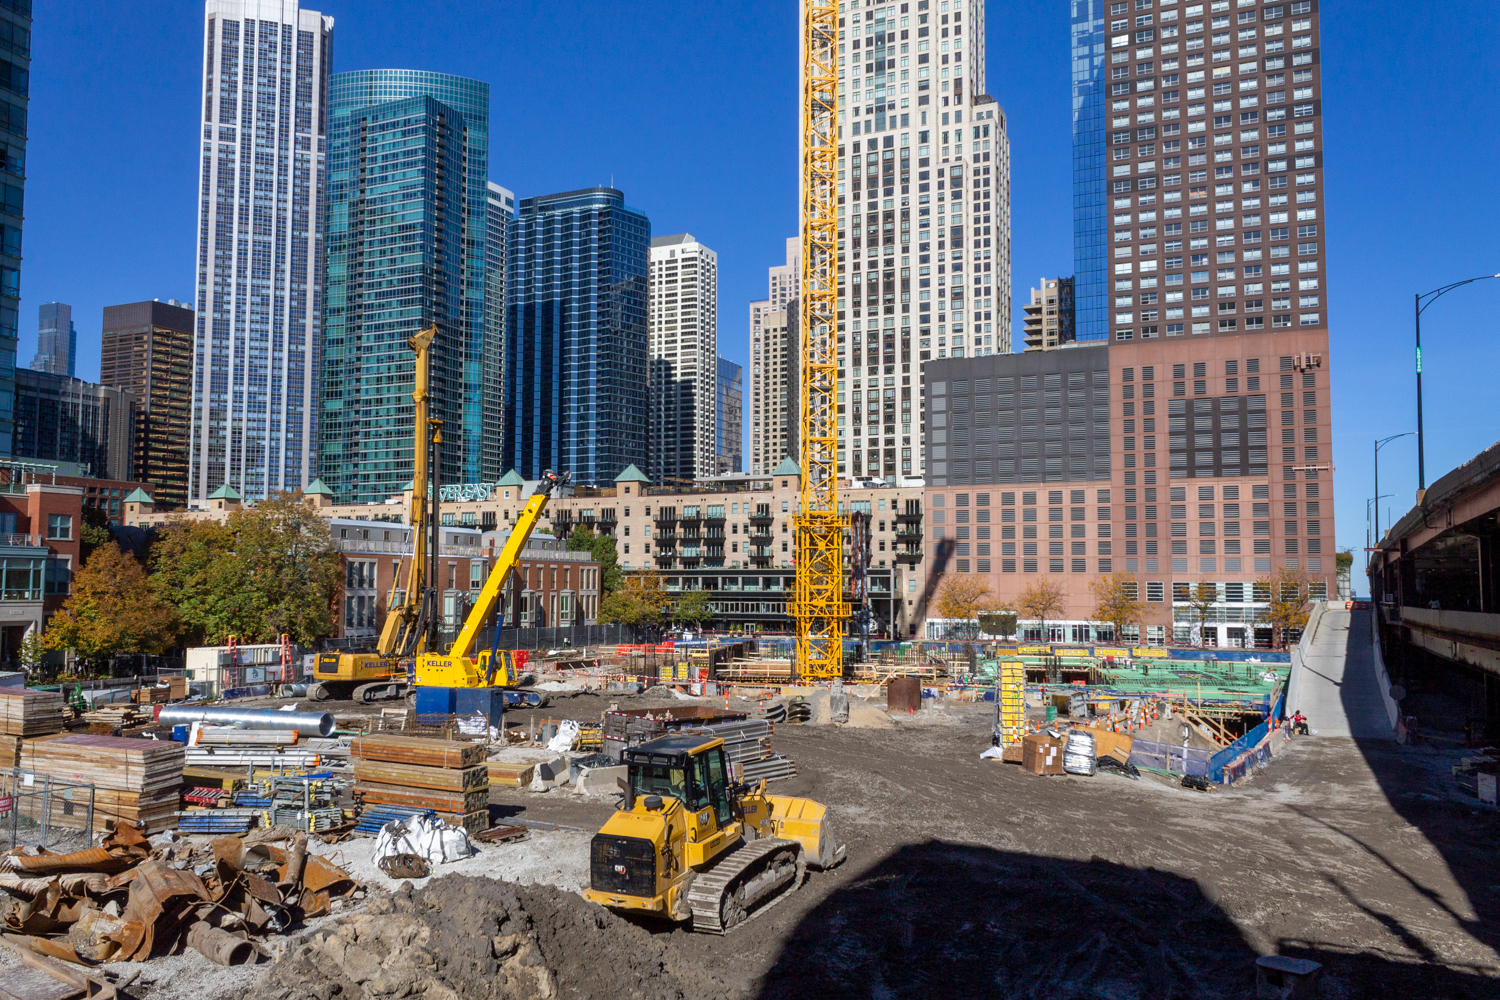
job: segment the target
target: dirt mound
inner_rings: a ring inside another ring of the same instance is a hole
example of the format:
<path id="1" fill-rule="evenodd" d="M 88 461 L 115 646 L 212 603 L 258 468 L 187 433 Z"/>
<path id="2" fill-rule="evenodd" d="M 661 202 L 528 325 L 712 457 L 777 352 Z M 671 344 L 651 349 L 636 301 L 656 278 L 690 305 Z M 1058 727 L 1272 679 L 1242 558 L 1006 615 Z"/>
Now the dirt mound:
<path id="1" fill-rule="evenodd" d="M 602 908 L 554 888 L 454 875 L 431 881 L 420 890 L 408 883 L 390 897 L 377 900 L 360 912 L 328 923 L 298 939 L 282 961 L 265 972 L 252 995 L 270 1000 L 358 1000 L 389 997 L 428 1000 L 522 1000 L 590 996 L 670 1000 L 725 997 L 723 984 L 681 960 L 674 947 Z"/>

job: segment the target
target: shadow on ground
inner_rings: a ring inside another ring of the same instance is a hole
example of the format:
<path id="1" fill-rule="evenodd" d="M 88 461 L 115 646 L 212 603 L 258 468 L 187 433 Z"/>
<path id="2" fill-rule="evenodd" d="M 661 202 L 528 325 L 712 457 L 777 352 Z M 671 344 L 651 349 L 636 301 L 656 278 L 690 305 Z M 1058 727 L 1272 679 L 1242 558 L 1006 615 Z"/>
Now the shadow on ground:
<path id="1" fill-rule="evenodd" d="M 1437 908 L 1447 911 L 1474 939 L 1500 952 L 1500 859 L 1495 850 L 1500 841 L 1500 815 L 1446 797 L 1456 788 L 1446 767 L 1424 758 L 1421 749 L 1399 745 L 1394 740 L 1358 738 L 1355 742 L 1394 811 L 1420 832 L 1439 853 L 1474 908 L 1474 917 L 1462 916 L 1430 886 L 1391 859 L 1381 846 L 1346 830 L 1337 820 L 1325 816 L 1317 821 L 1348 840 L 1349 849 L 1365 853 L 1426 898 Z M 1373 678 L 1373 658 L 1369 641 L 1371 611 L 1356 611 L 1351 614 L 1345 673 L 1358 664 Z M 1393 917 L 1371 912 L 1371 916 L 1385 923 L 1419 955 L 1430 952 L 1418 933 L 1393 922 Z M 1343 695 L 1350 713 L 1354 712 L 1354 686 L 1346 683 Z M 1500 983 L 1493 994 L 1500 997 Z"/>
<path id="2" fill-rule="evenodd" d="M 1090 997 L 1243 999 L 1254 994 L 1254 953 L 1230 919 L 1192 880 L 1152 869 L 1134 869 L 1098 859 L 1080 862 L 933 841 L 902 848 L 857 876 L 815 908 L 795 927 L 760 989 L 760 998 L 1037 997 L 1055 1000 Z M 1324 996 L 1481 998 L 1494 996 L 1495 981 L 1438 967 L 1396 963 L 1375 955 L 1332 955 L 1307 942 L 1287 952 L 1326 963 L 1330 977 Z"/>

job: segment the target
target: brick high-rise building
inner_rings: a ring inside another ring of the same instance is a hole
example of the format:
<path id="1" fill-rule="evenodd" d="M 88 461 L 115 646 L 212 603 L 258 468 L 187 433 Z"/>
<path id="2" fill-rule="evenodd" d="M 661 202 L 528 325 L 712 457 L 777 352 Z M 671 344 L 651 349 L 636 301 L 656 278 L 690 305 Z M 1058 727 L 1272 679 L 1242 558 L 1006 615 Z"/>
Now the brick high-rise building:
<path id="1" fill-rule="evenodd" d="M 1074 0 L 1075 245 L 1080 339 L 1106 337 L 1118 342 L 1182 336 L 1298 328 L 1326 330 L 1323 205 L 1319 39 L 1315 0 L 1234 0 L 1115 2 Z"/>
<path id="2" fill-rule="evenodd" d="M 155 502 L 162 509 L 181 507 L 187 499 L 189 415 L 192 393 L 194 311 L 175 300 L 164 302 L 153 300 L 103 308 L 100 379 L 102 385 L 131 392 L 137 400 L 134 440 L 134 478 L 155 485 Z"/>

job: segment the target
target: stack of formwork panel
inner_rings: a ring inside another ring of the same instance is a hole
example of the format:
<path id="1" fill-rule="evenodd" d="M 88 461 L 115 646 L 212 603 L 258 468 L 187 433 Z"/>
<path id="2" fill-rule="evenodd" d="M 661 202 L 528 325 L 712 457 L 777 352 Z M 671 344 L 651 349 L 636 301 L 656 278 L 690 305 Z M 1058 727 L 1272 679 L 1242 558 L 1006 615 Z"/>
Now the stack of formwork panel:
<path id="1" fill-rule="evenodd" d="M 354 769 L 356 799 L 364 806 L 388 805 L 435 811 L 442 820 L 476 834 L 488 828 L 489 771 L 486 762 L 486 746 L 482 743 L 407 737 L 376 733 L 354 740 L 349 747 Z"/>
<path id="2" fill-rule="evenodd" d="M 59 732 L 64 728 L 65 700 L 60 692 L 31 690 L 22 688 L 0 687 L 0 767 L 8 769 L 18 765 L 22 739 Z"/>
<path id="3" fill-rule="evenodd" d="M 71 782 L 94 785 L 93 803 L 97 826 L 102 818 L 141 824 L 149 834 L 171 827 L 178 806 L 184 759 L 183 745 L 170 741 L 81 734 L 73 734 L 23 741 L 20 765 L 21 769 Z"/>

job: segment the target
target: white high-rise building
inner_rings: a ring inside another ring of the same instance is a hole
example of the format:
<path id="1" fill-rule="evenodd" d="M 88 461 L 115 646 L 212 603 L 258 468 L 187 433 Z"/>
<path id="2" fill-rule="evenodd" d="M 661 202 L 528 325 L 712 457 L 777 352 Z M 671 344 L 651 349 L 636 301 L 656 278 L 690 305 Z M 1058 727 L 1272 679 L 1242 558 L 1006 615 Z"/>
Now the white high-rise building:
<path id="1" fill-rule="evenodd" d="M 716 476 L 717 344 L 717 255 L 689 233 L 653 237 L 650 249 L 648 318 L 649 330 L 648 350 L 650 433 L 649 448 L 650 476 L 659 483 L 673 479 L 690 482 Z"/>
<path id="2" fill-rule="evenodd" d="M 923 476 L 922 361 L 938 358 L 1010 352 L 1010 226 L 1009 155 L 1005 114 L 985 91 L 985 9 L 983 0 L 910 0 L 904 3 L 850 0 L 840 34 L 840 276 L 845 292 L 838 305 L 842 361 L 839 472 L 899 482 L 902 476 Z"/>
<path id="3" fill-rule="evenodd" d="M 768 269 L 768 298 L 771 309 L 782 309 L 792 300 L 800 297 L 801 265 L 801 237 L 791 237 L 786 239 L 786 264 L 773 266 Z"/>
<path id="4" fill-rule="evenodd" d="M 784 355 L 786 316 L 777 317 L 775 342 L 767 341 L 765 324 L 769 313 L 786 310 L 789 304 L 800 298 L 801 264 L 801 237 L 790 237 L 785 240 L 785 263 L 768 267 L 768 299 L 750 302 L 749 306 L 750 358 L 750 396 L 746 407 L 750 428 L 750 458 L 747 471 L 759 475 L 769 474 L 786 456 L 797 460 L 800 456 L 783 453 L 785 441 L 781 425 L 785 418 L 787 359 Z M 770 440 L 783 442 L 771 447 Z M 796 366 L 800 359 L 794 359 L 792 375 Z M 770 425 L 773 418 L 776 422 L 775 430 Z"/>
<path id="5" fill-rule="evenodd" d="M 205 17 L 197 257 L 197 295 L 188 492 L 189 506 L 201 506 L 209 495 L 227 484 L 248 500 L 303 487 L 316 476 L 322 298 L 322 196 L 325 180 L 325 107 L 334 19 L 300 7 L 295 0 L 207 0 Z"/>

